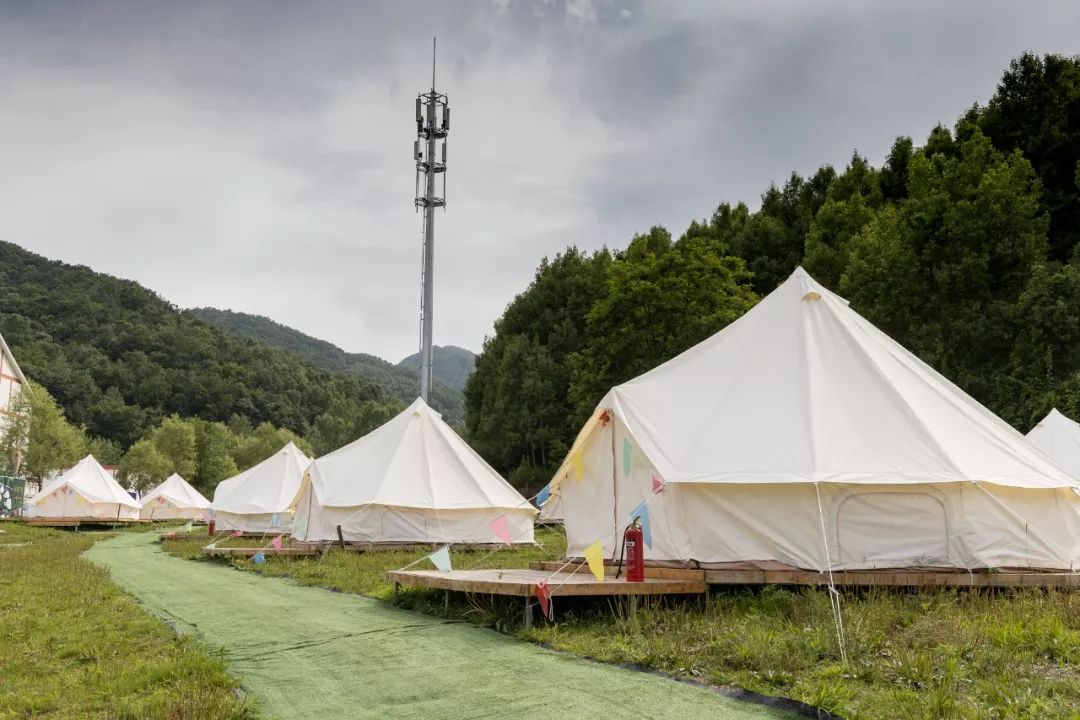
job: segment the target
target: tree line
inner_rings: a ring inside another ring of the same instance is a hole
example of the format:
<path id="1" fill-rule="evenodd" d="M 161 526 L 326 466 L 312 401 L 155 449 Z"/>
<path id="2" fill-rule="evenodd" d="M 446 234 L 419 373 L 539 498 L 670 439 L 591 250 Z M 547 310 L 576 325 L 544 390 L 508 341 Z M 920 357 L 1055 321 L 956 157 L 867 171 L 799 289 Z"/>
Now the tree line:
<path id="1" fill-rule="evenodd" d="M 807 178 L 794 172 L 782 186 L 770 186 L 753 212 L 744 204 L 721 203 L 709 219 L 693 221 L 676 240 L 661 226 L 635 236 L 625 249 L 585 252 L 575 247 L 542 261 L 530 286 L 509 304 L 483 348 L 466 388 L 466 428 L 476 449 L 520 487 L 545 483 L 565 454 L 579 427 L 607 390 L 667 360 L 725 327 L 778 285 L 800 264 L 822 283 L 849 299 L 852 307 L 1018 429 L 1026 430 L 1054 405 L 1076 417 L 1080 411 L 1080 57 L 1025 54 L 1009 64 L 991 100 L 964 113 L 952 127 L 936 126 L 919 147 L 908 137 L 897 138 L 880 168 L 857 152 L 840 172 L 827 164 Z"/>

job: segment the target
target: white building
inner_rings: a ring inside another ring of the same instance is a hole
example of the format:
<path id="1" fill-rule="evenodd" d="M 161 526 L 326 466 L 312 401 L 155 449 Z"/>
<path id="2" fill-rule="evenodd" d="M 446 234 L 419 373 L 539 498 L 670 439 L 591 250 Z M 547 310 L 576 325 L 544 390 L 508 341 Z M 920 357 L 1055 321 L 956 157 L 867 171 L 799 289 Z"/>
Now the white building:
<path id="1" fill-rule="evenodd" d="M 0 334 L 0 433 L 8 422 L 15 401 L 22 389 L 27 382 L 8 346 Z M 15 458 L 15 465 L 18 466 L 18 458 Z"/>

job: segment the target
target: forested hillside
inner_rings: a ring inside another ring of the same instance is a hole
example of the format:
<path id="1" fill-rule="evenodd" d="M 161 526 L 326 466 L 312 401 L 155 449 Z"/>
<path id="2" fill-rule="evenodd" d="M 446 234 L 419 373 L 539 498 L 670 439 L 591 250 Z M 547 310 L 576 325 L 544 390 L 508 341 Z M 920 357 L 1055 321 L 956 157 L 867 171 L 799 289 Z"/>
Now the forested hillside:
<path id="1" fill-rule="evenodd" d="M 475 354 L 467 349 L 451 345 L 443 346 L 435 345 L 433 349 L 434 375 L 435 384 L 461 392 L 475 367 Z M 396 367 L 416 376 L 419 371 L 421 355 L 417 352 L 401 360 Z"/>
<path id="2" fill-rule="evenodd" d="M 964 114 L 953 127 L 935 126 L 922 144 L 898 137 L 882 167 L 874 167 L 857 152 L 842 171 L 824 165 L 807 179 L 794 172 L 783 185 L 765 190 L 758 210 L 722 202 L 708 220 L 694 221 L 676 241 L 661 227 L 634 238 L 625 250 L 585 253 L 573 247 L 540 265 L 532 284 L 511 303 L 486 342 L 466 389 L 467 428 L 478 451 L 520 484 L 544 482 L 563 456 L 582 422 L 606 390 L 670 358 L 727 325 L 802 264 L 818 280 L 848 298 L 857 310 L 1023 432 L 1054 405 L 1076 418 L 1080 412 L 1080 58 L 1025 55 L 1010 64 L 992 98 Z"/>
<path id="3" fill-rule="evenodd" d="M 319 369 L 288 352 L 238 336 L 185 314 L 142 286 L 82 267 L 48 260 L 7 242 L 0 242 L 0 329 L 26 374 L 45 387 L 56 399 L 71 422 L 126 449 L 170 414 L 216 421 L 242 421 L 254 426 L 266 422 L 306 436 L 322 428 L 352 426 L 364 402 L 381 402 L 386 398 L 381 388 L 361 377 Z"/>
<path id="4" fill-rule="evenodd" d="M 408 364 L 409 358 L 396 365 L 372 355 L 361 353 L 349 353 L 331 343 L 311 336 L 262 316 L 212 308 L 195 308 L 184 312 L 213 325 L 294 353 L 317 367 L 334 372 L 354 374 L 381 388 L 389 395 L 407 404 L 412 402 L 419 394 L 418 370 Z M 462 392 L 467 376 L 472 370 L 474 355 L 467 350 L 453 347 L 436 347 L 432 404 L 452 424 L 462 424 L 464 417 L 464 404 Z M 463 369 L 467 362 L 467 371 Z"/>

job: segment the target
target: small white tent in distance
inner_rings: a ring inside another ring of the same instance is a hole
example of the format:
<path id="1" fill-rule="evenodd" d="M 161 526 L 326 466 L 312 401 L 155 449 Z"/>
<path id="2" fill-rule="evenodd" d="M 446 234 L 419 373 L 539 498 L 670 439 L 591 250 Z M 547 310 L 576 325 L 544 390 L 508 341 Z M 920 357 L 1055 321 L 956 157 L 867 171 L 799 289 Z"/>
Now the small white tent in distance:
<path id="1" fill-rule="evenodd" d="M 534 508 L 450 428 L 422 399 L 418 399 L 405 410 L 369 434 L 313 462 L 295 501 L 296 517 L 293 536 L 300 541 L 326 541 L 338 539 L 338 527 L 345 541 L 372 543 L 455 543 L 482 544 L 503 542 L 491 524 L 505 528 L 510 543 L 532 543 Z"/>
<path id="2" fill-rule="evenodd" d="M 645 560 L 699 563 L 707 567 L 791 567 L 817 570 L 931 567 L 958 569 L 1013 567 L 1071 570 L 1080 565 L 1080 501 L 1077 484 L 1021 434 L 879 330 L 800 268 L 754 308 L 717 334 L 644 375 L 612 389 L 601 401 L 552 481 L 560 486 L 570 556 L 582 556 L 586 547 L 600 539 L 607 557 L 613 555 L 633 510 L 644 501 L 651 528 L 651 547 L 645 547 Z"/>
<path id="3" fill-rule="evenodd" d="M 203 519 L 211 503 L 183 478 L 178 474 L 174 473 L 141 498 L 141 518 L 149 520 L 162 520 L 183 519 L 196 520 Z"/>
<path id="4" fill-rule="evenodd" d="M 1053 460 L 1074 479 L 1080 479 L 1080 425 L 1054 408 L 1033 428 L 1028 432 L 1027 437 L 1029 441 Z"/>
<path id="5" fill-rule="evenodd" d="M 88 455 L 48 484 L 28 502 L 28 517 L 60 519 L 64 518 L 109 521 L 138 520 L 140 506 L 91 455 Z"/>
<path id="6" fill-rule="evenodd" d="M 289 511 L 291 501 L 295 496 L 311 460 L 290 441 L 280 450 L 262 462 L 217 485 L 211 505 L 212 519 L 217 530 L 241 531 L 248 533 L 280 533 L 292 529 L 292 517 Z"/>

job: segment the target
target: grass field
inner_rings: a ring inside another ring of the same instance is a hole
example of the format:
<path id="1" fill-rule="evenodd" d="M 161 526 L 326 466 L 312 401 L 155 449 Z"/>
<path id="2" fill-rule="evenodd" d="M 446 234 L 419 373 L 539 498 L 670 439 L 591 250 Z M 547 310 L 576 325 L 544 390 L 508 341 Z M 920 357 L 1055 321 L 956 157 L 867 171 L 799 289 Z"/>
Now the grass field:
<path id="1" fill-rule="evenodd" d="M 632 614 L 624 601 L 556 598 L 557 621 L 527 630 L 520 626 L 520 606 L 504 599 L 455 595 L 446 608 L 442 592 L 409 590 L 394 597 L 384 572 L 413 562 L 420 553 L 384 552 L 350 553 L 332 551 L 322 558 L 268 558 L 261 567 L 244 558 L 230 561 L 236 568 L 291 578 L 300 583 L 371 595 L 433 614 L 463 618 L 516 634 L 520 638 L 606 662 L 633 663 L 718 685 L 737 686 L 765 694 L 790 697 L 852 718 L 994 718 L 1007 719 L 1080 718 L 1080 594 L 1030 589 L 1000 592 L 927 589 L 918 593 L 880 589 L 843 595 L 847 663 L 841 662 L 827 593 L 817 588 L 714 591 L 705 599 L 641 601 Z M 544 548 L 452 553 L 455 567 L 524 567 L 532 560 L 562 558 L 566 543 L 559 530 L 543 529 L 536 534 Z M 205 538 L 170 540 L 171 553 L 200 559 Z M 248 545 L 259 542 L 245 539 L 232 542 Z"/>
<path id="2" fill-rule="evenodd" d="M 243 719 L 259 717 L 252 703 L 237 698 L 235 682 L 228 676 L 221 661 L 195 642 L 177 637 L 166 624 L 148 614 L 111 582 L 107 572 L 83 560 L 79 555 L 103 534 L 41 528 L 0 521 L 0 655 L 0 718 L 160 718 L 164 720 Z"/>

